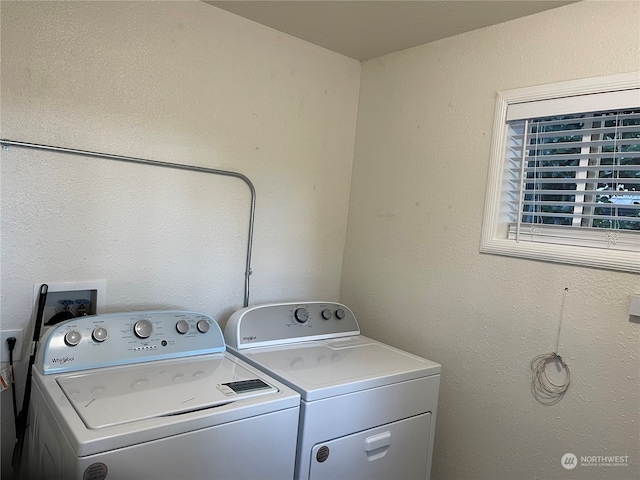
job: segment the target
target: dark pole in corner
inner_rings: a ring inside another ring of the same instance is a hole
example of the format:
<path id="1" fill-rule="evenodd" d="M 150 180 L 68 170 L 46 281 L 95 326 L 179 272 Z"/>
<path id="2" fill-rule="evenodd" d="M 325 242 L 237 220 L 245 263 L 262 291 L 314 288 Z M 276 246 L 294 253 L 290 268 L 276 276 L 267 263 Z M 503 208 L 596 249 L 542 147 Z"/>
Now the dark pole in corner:
<path id="1" fill-rule="evenodd" d="M 13 453 L 12 464 L 15 479 L 20 479 L 20 473 L 22 453 L 24 446 L 24 440 L 28 421 L 28 417 L 31 389 L 31 381 L 32 371 L 36 356 L 41 329 L 48 289 L 48 284 L 42 284 L 40 288 L 38 300 L 38 307 L 35 321 L 34 332 L 31 347 L 31 353 L 29 361 L 23 398 L 22 408 L 18 416 L 18 427 L 16 433 L 16 442 Z"/>

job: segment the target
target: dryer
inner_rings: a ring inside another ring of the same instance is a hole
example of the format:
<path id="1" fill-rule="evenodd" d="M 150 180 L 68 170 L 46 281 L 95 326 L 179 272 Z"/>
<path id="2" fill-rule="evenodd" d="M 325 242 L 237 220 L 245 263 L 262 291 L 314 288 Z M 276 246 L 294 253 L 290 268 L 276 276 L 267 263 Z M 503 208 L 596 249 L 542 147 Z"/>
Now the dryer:
<path id="1" fill-rule="evenodd" d="M 300 396 L 295 391 L 227 352 L 220 327 L 211 317 L 197 312 L 153 311 L 79 317 L 57 325 L 44 335 L 34 367 L 30 415 L 28 462 L 30 477 L 49 480 L 158 479 L 293 479 Z"/>
<path id="2" fill-rule="evenodd" d="M 361 335 L 357 321 L 352 311 L 344 305 L 332 302 L 304 302 L 271 304 L 249 307 L 236 311 L 227 322 L 224 333 L 228 349 L 262 371 L 278 379 L 301 395 L 301 404 L 295 475 L 295 479 L 381 479 L 429 479 L 430 475 L 441 366 L 437 364 Z"/>

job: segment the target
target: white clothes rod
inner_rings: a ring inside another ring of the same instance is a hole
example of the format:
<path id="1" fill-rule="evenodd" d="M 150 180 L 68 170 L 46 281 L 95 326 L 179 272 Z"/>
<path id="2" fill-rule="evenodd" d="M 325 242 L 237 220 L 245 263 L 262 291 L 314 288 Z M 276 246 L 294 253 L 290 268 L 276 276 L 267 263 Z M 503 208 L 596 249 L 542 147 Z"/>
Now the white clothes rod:
<path id="1" fill-rule="evenodd" d="M 0 139 L 0 144 L 5 150 L 10 146 L 28 148 L 93 157 L 117 161 L 149 165 L 168 168 L 193 171 L 203 173 L 233 177 L 242 180 L 249 188 L 251 197 L 249 219 L 249 226 L 246 252 L 244 298 L 243 306 L 247 307 L 249 303 L 250 291 L 251 259 L 253 236 L 256 194 L 254 185 L 247 176 L 237 172 L 161 161 L 132 157 L 116 155 L 92 151 L 82 150 L 39 144 L 4 139 Z"/>

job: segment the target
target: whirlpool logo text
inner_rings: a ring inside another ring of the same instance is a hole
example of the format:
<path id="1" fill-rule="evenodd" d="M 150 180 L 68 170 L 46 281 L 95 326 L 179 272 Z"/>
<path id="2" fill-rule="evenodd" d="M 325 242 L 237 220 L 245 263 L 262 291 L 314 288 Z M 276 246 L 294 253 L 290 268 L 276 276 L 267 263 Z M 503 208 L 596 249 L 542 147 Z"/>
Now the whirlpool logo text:
<path id="1" fill-rule="evenodd" d="M 52 363 L 60 364 L 64 364 L 69 362 L 73 362 L 74 361 L 74 357 L 72 356 L 66 356 L 62 357 L 52 358 Z"/>

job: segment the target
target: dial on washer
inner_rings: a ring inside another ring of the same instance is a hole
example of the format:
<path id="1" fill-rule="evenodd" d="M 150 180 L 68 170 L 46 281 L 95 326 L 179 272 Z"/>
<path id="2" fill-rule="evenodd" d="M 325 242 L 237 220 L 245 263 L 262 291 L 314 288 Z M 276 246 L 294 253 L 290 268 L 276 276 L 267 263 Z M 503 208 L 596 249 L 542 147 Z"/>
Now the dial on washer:
<path id="1" fill-rule="evenodd" d="M 64 340 L 67 345 L 72 347 L 78 345 L 80 342 L 82 337 L 80 333 L 74 330 L 67 332 L 64 337 Z"/>
<path id="2" fill-rule="evenodd" d="M 151 334 L 153 330 L 153 324 L 147 320 L 140 320 L 134 324 L 134 332 L 136 336 L 142 339 L 148 338 Z"/>
<path id="3" fill-rule="evenodd" d="M 92 336 L 93 340 L 97 342 L 101 342 L 105 341 L 108 335 L 108 330 L 103 327 L 97 327 L 92 331 Z"/>
<path id="4" fill-rule="evenodd" d="M 176 323 L 176 329 L 178 333 L 182 334 L 186 334 L 189 330 L 189 326 L 188 322 L 184 320 L 181 320 Z"/>

